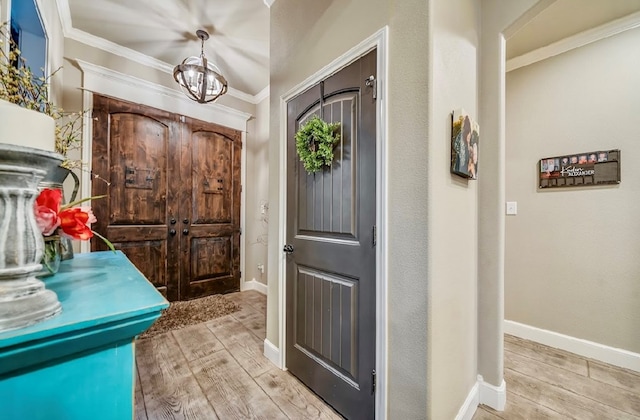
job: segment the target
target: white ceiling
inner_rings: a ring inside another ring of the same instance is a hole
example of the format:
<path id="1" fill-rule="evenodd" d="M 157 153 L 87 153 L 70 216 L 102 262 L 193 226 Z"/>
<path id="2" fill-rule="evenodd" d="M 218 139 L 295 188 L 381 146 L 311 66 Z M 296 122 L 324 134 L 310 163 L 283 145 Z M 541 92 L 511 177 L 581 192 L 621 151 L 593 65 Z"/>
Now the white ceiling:
<path id="1" fill-rule="evenodd" d="M 85 37 L 89 43 L 96 43 L 96 37 L 145 55 L 159 61 L 155 67 L 169 70 L 189 56 L 200 55 L 200 41 L 195 34 L 196 29 L 205 29 L 212 36 L 205 43 L 205 56 L 217 65 L 234 91 L 255 97 L 269 85 L 269 8 L 264 0 L 67 0 L 58 3 L 68 3 L 70 22 L 75 39 Z"/>
<path id="2" fill-rule="evenodd" d="M 203 28 L 212 36 L 205 44 L 205 53 L 208 59 L 216 64 L 227 79 L 232 93 L 241 98 L 262 97 L 267 90 L 269 82 L 269 6 L 275 0 L 57 0 L 60 7 L 67 32 L 72 32 L 74 38 L 113 52 L 124 46 L 124 55 L 169 72 L 186 57 L 199 54 L 200 42 L 195 35 L 195 30 Z M 517 57 L 560 40 L 623 17 L 640 10 L 640 0 L 555 0 L 507 42 L 507 59 Z"/>

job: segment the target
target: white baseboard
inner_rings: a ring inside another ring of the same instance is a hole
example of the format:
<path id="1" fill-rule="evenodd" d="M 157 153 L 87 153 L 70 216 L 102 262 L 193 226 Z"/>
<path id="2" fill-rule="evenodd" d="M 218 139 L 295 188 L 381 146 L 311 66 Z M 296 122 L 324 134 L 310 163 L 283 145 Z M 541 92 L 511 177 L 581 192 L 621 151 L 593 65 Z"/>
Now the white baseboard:
<path id="1" fill-rule="evenodd" d="M 513 321 L 504 320 L 504 332 L 508 334 L 574 353 L 581 356 L 594 359 L 603 362 L 620 367 L 640 372 L 640 354 L 590 341 L 531 326 Z"/>
<path id="2" fill-rule="evenodd" d="M 475 383 L 464 402 L 454 420 L 471 420 L 475 413 L 479 404 L 478 382 Z"/>
<path id="3" fill-rule="evenodd" d="M 499 387 L 485 382 L 482 375 L 478 375 L 478 395 L 479 403 L 486 405 L 498 411 L 504 411 L 506 404 L 506 384 L 504 379 Z"/>
<path id="4" fill-rule="evenodd" d="M 283 366 L 281 366 L 280 357 L 280 350 L 267 339 L 264 339 L 264 356 L 280 369 L 283 369 Z"/>
<path id="5" fill-rule="evenodd" d="M 246 281 L 241 283 L 241 291 L 254 290 L 255 290 L 265 295 L 267 295 L 268 288 L 267 285 L 257 281 L 254 279 L 250 280 L 252 281 Z"/>

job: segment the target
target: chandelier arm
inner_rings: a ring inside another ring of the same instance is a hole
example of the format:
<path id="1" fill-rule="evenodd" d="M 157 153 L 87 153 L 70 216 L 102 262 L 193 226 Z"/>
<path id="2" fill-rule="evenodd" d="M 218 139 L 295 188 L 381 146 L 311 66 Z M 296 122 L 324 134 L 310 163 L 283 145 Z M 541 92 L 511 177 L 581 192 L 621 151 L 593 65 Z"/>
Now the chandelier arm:
<path id="1" fill-rule="evenodd" d="M 219 72 L 216 66 L 208 63 L 204 51 L 204 42 L 209 38 L 209 34 L 203 30 L 199 30 L 195 33 L 201 40 L 201 53 L 199 58 L 195 57 L 190 57 L 186 59 L 179 65 L 174 68 L 174 78 L 188 97 L 193 100 L 199 103 L 207 103 L 215 100 L 227 92 L 228 86 L 226 79 Z M 209 89 L 212 92 L 208 93 Z"/>
<path id="2" fill-rule="evenodd" d="M 184 86 L 188 86 L 188 83 L 185 76 L 185 72 L 181 65 L 180 65 L 176 67 L 176 72 L 174 72 L 174 79 L 180 84 Z M 191 91 L 191 89 L 186 88 L 182 90 L 190 97 L 190 99 L 200 102 L 198 97 Z M 179 73 L 180 80 L 176 77 Z"/>
<path id="3" fill-rule="evenodd" d="M 209 102 L 207 101 L 206 100 L 206 95 L 208 87 L 208 73 L 207 60 L 204 56 L 204 52 L 202 56 L 202 61 L 203 73 L 202 71 L 203 80 L 201 85 L 200 94 L 201 102 Z"/>

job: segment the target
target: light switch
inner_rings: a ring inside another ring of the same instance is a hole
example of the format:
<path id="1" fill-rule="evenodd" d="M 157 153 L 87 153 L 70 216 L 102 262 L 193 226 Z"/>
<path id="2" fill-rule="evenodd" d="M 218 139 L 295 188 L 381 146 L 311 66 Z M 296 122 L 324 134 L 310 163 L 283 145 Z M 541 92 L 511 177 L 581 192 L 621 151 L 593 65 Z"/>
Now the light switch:
<path id="1" fill-rule="evenodd" d="M 517 213 L 517 202 L 506 202 L 506 214 L 509 215 L 516 215 Z"/>

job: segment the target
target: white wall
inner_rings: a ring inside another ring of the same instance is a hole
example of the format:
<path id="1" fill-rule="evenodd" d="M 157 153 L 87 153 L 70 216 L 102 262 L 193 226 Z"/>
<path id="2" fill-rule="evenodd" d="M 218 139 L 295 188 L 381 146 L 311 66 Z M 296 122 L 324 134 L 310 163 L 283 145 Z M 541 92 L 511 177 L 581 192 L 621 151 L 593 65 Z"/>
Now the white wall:
<path id="1" fill-rule="evenodd" d="M 389 312 L 388 337 L 390 343 L 403 343 L 388 346 L 388 397 L 387 418 L 427 418 L 427 275 L 424 261 L 426 257 L 426 166 L 427 108 L 428 52 L 426 48 L 414 50 L 413 45 L 428 45 L 428 7 L 424 1 L 348 0 L 337 2 L 300 2 L 296 0 L 277 0 L 271 8 L 271 111 L 269 155 L 270 171 L 270 214 L 279 214 L 279 194 L 280 150 L 283 144 L 280 138 L 280 96 L 386 25 L 390 28 L 389 62 L 393 63 L 389 76 L 388 166 L 389 212 L 387 231 L 389 255 L 388 270 L 392 286 L 387 292 Z M 282 227 L 273 216 L 269 224 L 269 295 L 267 317 L 267 340 L 277 345 L 281 333 L 278 328 L 278 274 L 276 269 L 282 253 L 276 240 Z"/>
<path id="2" fill-rule="evenodd" d="M 640 353 L 640 336 L 637 332 L 640 324 L 640 219 L 637 214 L 640 204 L 640 185 L 636 167 L 640 154 L 637 122 L 640 111 L 640 61 L 638 53 L 640 29 L 635 29 L 511 72 L 507 74 L 507 200 L 518 201 L 518 215 L 507 219 L 505 285 L 506 319 L 615 347 Z M 543 191 L 537 189 L 537 160 L 544 157 L 615 148 L 621 149 L 622 165 L 622 183 L 616 186 L 584 188 L 571 188 Z"/>
<path id="3" fill-rule="evenodd" d="M 474 120 L 478 121 L 478 51 L 480 40 L 480 4 L 473 0 L 433 1 L 431 18 L 433 43 L 431 61 L 432 73 L 429 121 L 428 151 L 426 156 L 428 213 L 427 232 L 428 249 L 425 262 L 428 270 L 428 359 L 433 362 L 428 365 L 430 413 L 429 417 L 435 419 L 453 419 L 476 382 L 477 364 L 477 183 L 449 173 L 451 151 L 451 114 L 454 109 L 463 108 Z M 482 155 L 480 155 L 478 176 L 482 176 Z M 448 404 L 439 404 L 448 399 L 452 401 Z M 480 126 L 480 142 L 482 142 L 482 126 Z"/>
<path id="4" fill-rule="evenodd" d="M 482 5 L 482 31 L 480 53 L 480 116 L 481 138 L 479 149 L 480 157 L 478 187 L 478 372 L 487 383 L 495 387 L 500 387 L 504 384 L 503 375 L 504 267 L 505 243 L 504 239 L 505 153 L 504 117 L 505 89 L 505 37 L 517 30 L 528 18 L 553 0 L 483 0 Z M 501 398 L 506 397 L 502 392 Z"/>
<path id="5" fill-rule="evenodd" d="M 245 243 L 245 267 L 244 278 L 248 281 L 254 280 L 261 283 L 266 284 L 268 267 L 267 252 L 269 216 L 268 188 L 269 180 L 268 151 L 269 132 L 269 97 L 256 105 L 256 118 L 249 122 L 248 129 L 252 139 L 246 143 L 246 167 L 247 171 L 245 188 L 247 200 L 245 209 L 246 221 L 246 230 L 243 235 Z M 258 270 L 258 264 L 263 265 L 264 273 Z"/>
<path id="6" fill-rule="evenodd" d="M 271 135 L 269 147 L 271 215 L 278 214 L 280 156 L 281 146 L 279 97 L 294 86 L 384 26 L 389 28 L 389 68 L 386 104 L 388 108 L 387 168 L 388 214 L 387 218 L 388 286 L 386 293 L 388 304 L 388 401 L 386 419 L 454 418 L 475 382 L 476 368 L 476 284 L 477 278 L 476 185 L 450 175 L 450 112 L 456 107 L 464 107 L 473 114 L 477 109 L 477 49 L 479 41 L 479 4 L 472 0 L 457 0 L 453 2 L 426 2 L 419 0 L 355 0 L 303 3 L 296 0 L 278 0 L 271 8 Z M 269 297 L 267 319 L 267 339 L 278 344 L 278 273 L 275 269 L 282 254 L 275 239 L 283 228 L 273 216 L 269 225 Z"/>

